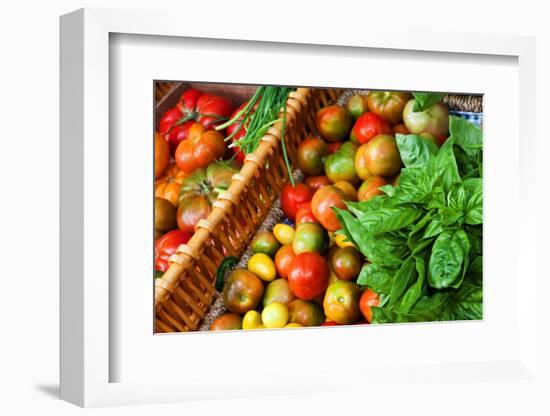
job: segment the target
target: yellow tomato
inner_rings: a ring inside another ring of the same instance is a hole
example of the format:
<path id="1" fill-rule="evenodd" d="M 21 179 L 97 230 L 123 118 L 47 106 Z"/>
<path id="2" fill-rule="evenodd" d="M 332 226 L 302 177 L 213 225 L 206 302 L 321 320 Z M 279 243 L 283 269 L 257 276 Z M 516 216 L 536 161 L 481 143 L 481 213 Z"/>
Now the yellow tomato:
<path id="1" fill-rule="evenodd" d="M 337 234 L 339 235 L 335 235 L 335 241 L 338 246 L 342 248 L 347 247 L 352 247 L 356 248 L 355 244 L 354 243 L 349 241 L 346 236 L 342 234 Z"/>
<path id="2" fill-rule="evenodd" d="M 276 238 L 280 243 L 284 245 L 288 245 L 292 244 L 294 237 L 295 232 L 294 228 L 287 224 L 276 224 L 273 229 L 273 232 Z"/>
<path id="3" fill-rule="evenodd" d="M 261 315 L 258 311 L 254 310 L 249 310 L 244 316 L 242 322 L 242 326 L 243 330 L 258 329 L 261 325 L 262 327 Z"/>
<path id="4" fill-rule="evenodd" d="M 267 328 L 283 328 L 288 323 L 289 317 L 289 312 L 287 307 L 283 304 L 279 302 L 273 302 L 266 306 L 263 310 L 261 316 L 263 324 Z"/>
<path id="5" fill-rule="evenodd" d="M 293 323 L 289 323 L 284 327 L 287 328 L 299 328 L 304 327 L 301 324 L 292 322 Z"/>
<path id="6" fill-rule="evenodd" d="M 276 275 L 276 270 L 275 265 L 272 259 L 267 255 L 263 253 L 258 253 L 253 255 L 250 259 L 248 263 L 248 270 L 255 274 L 261 279 L 265 281 L 269 282 L 275 279 Z"/>

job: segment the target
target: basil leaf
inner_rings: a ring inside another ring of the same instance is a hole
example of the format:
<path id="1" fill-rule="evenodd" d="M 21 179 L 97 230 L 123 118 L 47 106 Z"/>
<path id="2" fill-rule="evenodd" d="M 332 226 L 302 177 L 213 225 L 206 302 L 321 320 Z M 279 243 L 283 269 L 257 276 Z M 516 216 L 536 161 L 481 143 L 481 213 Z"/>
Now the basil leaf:
<path id="1" fill-rule="evenodd" d="M 402 207 L 398 208 L 384 208 L 374 211 L 363 213 L 359 218 L 359 220 L 369 233 L 378 234 L 385 232 L 394 231 L 408 226 L 417 220 L 423 212 L 416 207 Z"/>
<path id="2" fill-rule="evenodd" d="M 411 256 L 404 261 L 394 277 L 390 294 L 390 298 L 388 304 L 390 308 L 397 303 L 400 298 L 414 280 L 416 276 L 415 265 L 414 258 Z"/>
<path id="3" fill-rule="evenodd" d="M 464 150 L 465 153 L 471 157 L 475 157 L 482 149 L 482 133 L 479 127 L 463 118 L 455 116 L 449 116 L 449 129 L 450 135 L 453 139 L 455 144 Z"/>
<path id="4" fill-rule="evenodd" d="M 396 134 L 396 141 L 402 161 L 406 168 L 417 167 L 424 167 L 430 158 L 438 153 L 438 147 L 431 142 L 417 135 L 413 134 L 404 135 L 400 134 Z"/>
<path id="5" fill-rule="evenodd" d="M 387 195 L 391 197 L 392 196 L 395 194 L 395 188 L 392 184 L 388 184 L 383 186 L 378 187 L 379 190 L 383 192 Z"/>
<path id="6" fill-rule="evenodd" d="M 467 197 L 467 200 L 465 210 L 465 223 L 472 225 L 482 224 L 483 220 L 483 212 L 482 208 L 483 204 L 483 195 L 482 182 L 481 178 L 471 178 L 464 181 L 464 186 Z"/>
<path id="7" fill-rule="evenodd" d="M 467 235 L 465 231 L 461 229 L 456 232 L 453 236 L 453 241 L 455 241 L 461 246 L 464 260 L 463 259 L 462 273 L 459 279 L 453 283 L 450 287 L 457 288 L 461 285 L 464 279 L 467 270 L 469 266 L 469 261 L 470 243 Z"/>
<path id="8" fill-rule="evenodd" d="M 462 182 L 458 169 L 453 149 L 453 139 L 449 137 L 441 147 L 437 155 L 429 160 L 427 165 L 428 171 L 428 175 L 432 176 L 435 180 L 441 180 L 445 192 L 449 192 L 451 188 L 454 184 Z"/>
<path id="9" fill-rule="evenodd" d="M 423 235 L 423 238 L 428 238 L 435 237 L 442 233 L 444 229 L 443 227 L 443 223 L 440 215 L 436 215 L 430 222 L 426 228 Z"/>
<path id="10" fill-rule="evenodd" d="M 378 294 L 389 294 L 391 290 L 393 279 L 395 272 L 394 270 L 384 268 L 375 264 L 366 263 L 363 266 L 357 280 L 357 284 L 370 287 Z"/>
<path id="11" fill-rule="evenodd" d="M 399 312 L 404 313 L 409 313 L 412 308 L 415 304 L 421 297 L 425 279 L 425 263 L 423 257 L 415 257 L 415 263 L 416 271 L 418 275 L 418 279 L 407 291 L 404 296 L 399 308 Z"/>
<path id="12" fill-rule="evenodd" d="M 458 290 L 449 292 L 450 296 L 446 309 L 442 315 L 442 319 L 447 320 L 478 320 L 483 319 L 483 291 L 481 286 L 469 281 L 465 281 Z"/>
<path id="13" fill-rule="evenodd" d="M 445 94 L 437 93 L 426 93 L 414 92 L 412 95 L 414 96 L 415 100 L 412 111 L 415 112 L 421 112 L 426 110 L 430 108 L 442 99 Z"/>
<path id="14" fill-rule="evenodd" d="M 448 287 L 458 278 L 464 258 L 463 249 L 461 245 L 457 240 L 453 238 L 454 234 L 452 231 L 445 231 L 437 237 L 433 246 L 429 263 L 428 282 L 431 287 L 439 289 Z"/>
<path id="15" fill-rule="evenodd" d="M 447 307 L 449 300 L 449 295 L 442 293 L 435 293 L 435 294 L 421 298 L 408 313 L 401 313 L 394 311 L 387 307 L 373 307 L 373 323 L 391 323 L 414 322 L 425 322 L 442 320 L 442 315 Z"/>

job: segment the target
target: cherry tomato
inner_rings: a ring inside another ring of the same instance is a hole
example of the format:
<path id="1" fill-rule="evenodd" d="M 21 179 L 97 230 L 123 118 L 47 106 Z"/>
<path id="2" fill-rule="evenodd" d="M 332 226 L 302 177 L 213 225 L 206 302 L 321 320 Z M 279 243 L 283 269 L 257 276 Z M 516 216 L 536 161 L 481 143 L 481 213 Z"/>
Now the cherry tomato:
<path id="1" fill-rule="evenodd" d="M 294 187 L 289 182 L 283 186 L 281 193 L 281 207 L 286 216 L 291 220 L 295 222 L 296 214 L 301 204 L 310 201 L 314 193 L 312 189 L 304 183 L 297 183 Z"/>

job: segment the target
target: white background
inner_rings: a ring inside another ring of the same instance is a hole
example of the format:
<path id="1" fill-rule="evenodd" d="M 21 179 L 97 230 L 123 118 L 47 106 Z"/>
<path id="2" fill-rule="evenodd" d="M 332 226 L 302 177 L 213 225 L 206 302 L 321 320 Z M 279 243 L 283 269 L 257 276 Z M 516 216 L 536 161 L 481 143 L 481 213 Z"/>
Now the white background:
<path id="1" fill-rule="evenodd" d="M 58 16 L 82 6 L 183 10 L 187 7 L 197 8 L 191 19 L 203 18 L 207 26 L 209 13 L 230 16 L 230 10 L 239 10 L 245 15 L 252 14 L 250 7 L 236 2 L 208 2 L 208 9 L 199 13 L 200 1 L 188 5 L 183 1 L 54 1 L 22 1 L 4 4 L 0 13 L 0 25 L 2 48 L 0 118 L 2 122 L 1 172 L 3 197 L 1 206 L 2 276 L 5 282 L 0 301 L 3 334 L 0 348 L 0 414 L 15 415 L 33 412 L 43 414 L 77 414 L 83 410 L 57 400 L 58 351 Z M 422 26 L 436 30 L 448 30 L 537 35 L 538 109 L 539 133 L 544 131 L 550 107 L 545 100 L 549 92 L 550 42 L 546 12 L 535 1 L 486 3 L 462 1 L 444 6 L 442 2 L 400 1 L 386 2 L 387 6 L 362 6 L 358 11 L 351 2 L 334 2 L 284 2 L 254 2 L 274 4 L 274 9 L 265 10 L 265 16 L 281 21 L 281 31 L 288 24 L 319 24 L 322 18 L 329 31 L 331 21 L 347 21 L 351 24 L 367 26 L 370 19 L 394 19 L 409 27 Z M 98 414 L 150 414 L 155 411 L 170 414 L 208 414 L 216 412 L 247 414 L 294 414 L 305 411 L 326 414 L 366 413 L 370 408 L 385 409 L 391 414 L 391 400 L 403 400 L 393 396 L 389 387 L 387 396 L 374 398 L 367 394 L 353 397 L 344 393 L 320 396 L 254 399 L 125 408 L 92 410 Z M 503 402 L 485 403 L 481 392 L 470 391 L 444 409 L 446 414 L 479 414 L 480 410 L 500 409 L 504 402 L 508 411 L 535 414 L 534 401 L 517 402 L 512 399 L 515 388 L 502 383 Z M 541 188 L 540 205 L 548 198 L 547 174 L 543 164 L 548 145 L 539 151 L 539 171 L 532 174 Z M 541 217 L 545 229 L 539 229 L 539 236 L 548 230 L 548 222 Z M 438 413 L 442 410 L 426 407 L 424 414 Z M 236 25 L 235 32 L 246 33 L 246 27 Z M 426 391 L 412 392 L 418 395 L 429 395 Z M 326 359 L 337 360 L 337 353 Z M 468 389 L 456 388 L 463 394 Z M 436 394 L 439 388 L 435 387 L 431 394 Z"/>

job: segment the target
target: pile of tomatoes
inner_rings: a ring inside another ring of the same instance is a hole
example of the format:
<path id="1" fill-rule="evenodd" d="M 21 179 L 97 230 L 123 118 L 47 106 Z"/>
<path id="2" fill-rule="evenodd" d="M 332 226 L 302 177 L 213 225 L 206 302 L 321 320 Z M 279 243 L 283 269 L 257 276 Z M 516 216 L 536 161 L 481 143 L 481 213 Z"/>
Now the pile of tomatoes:
<path id="1" fill-rule="evenodd" d="M 160 272 L 166 271 L 169 265 L 168 260 L 180 244 L 186 243 L 193 234 L 198 221 L 207 218 L 219 193 L 227 189 L 231 183 L 231 176 L 240 170 L 242 158 L 236 156 L 239 147 L 228 148 L 225 138 L 229 132 L 240 126 L 236 123 L 229 125 L 227 129 L 215 129 L 234 116 L 237 110 L 235 105 L 226 97 L 204 93 L 199 90 L 191 88 L 184 91 L 175 106 L 164 113 L 155 136 L 155 232 L 156 236 L 155 257 L 155 269 Z"/>
<path id="2" fill-rule="evenodd" d="M 270 230 L 258 233 L 251 245 L 252 255 L 246 268 L 232 270 L 222 291 L 224 303 L 229 312 L 216 319 L 211 326 L 210 330 L 224 330 L 363 324 L 372 322 L 372 307 L 380 304 L 380 297 L 370 289 L 361 288 L 356 282 L 362 268 L 367 261 L 354 245 L 337 232 L 341 227 L 333 207 L 347 209 L 346 201 L 365 201 L 383 193 L 381 186 L 398 182 L 402 164 L 395 138 L 396 133 L 404 134 L 415 133 L 440 147 L 448 135 L 448 109 L 440 102 L 425 111 L 413 112 L 414 98 L 410 93 L 377 91 L 352 96 L 344 106 L 332 105 L 319 109 L 316 118 L 318 136 L 305 137 L 298 149 L 298 164 L 305 177 L 302 183 L 284 185 L 281 195 L 281 205 L 287 220 Z"/>

